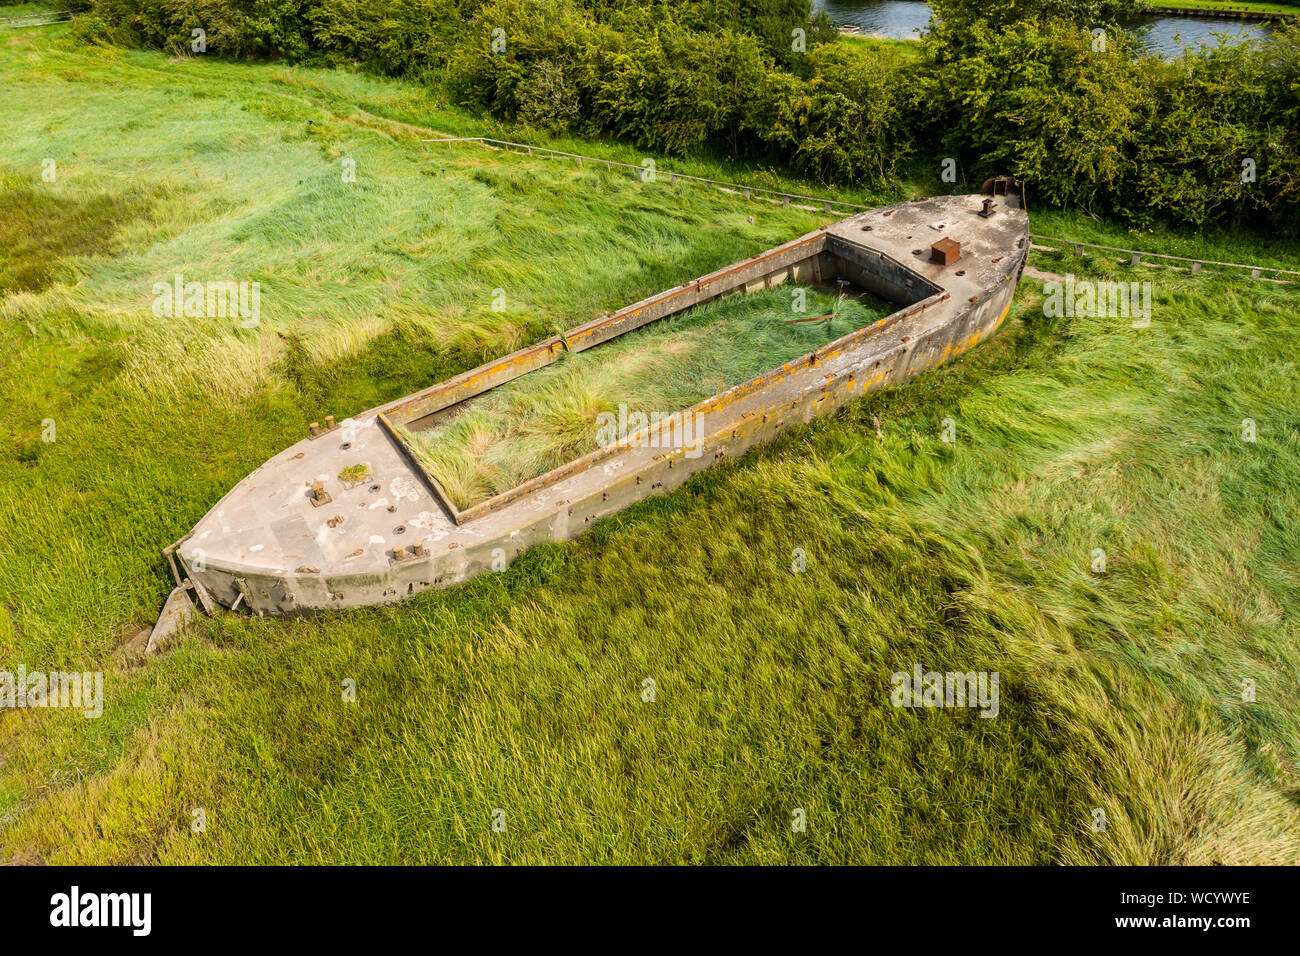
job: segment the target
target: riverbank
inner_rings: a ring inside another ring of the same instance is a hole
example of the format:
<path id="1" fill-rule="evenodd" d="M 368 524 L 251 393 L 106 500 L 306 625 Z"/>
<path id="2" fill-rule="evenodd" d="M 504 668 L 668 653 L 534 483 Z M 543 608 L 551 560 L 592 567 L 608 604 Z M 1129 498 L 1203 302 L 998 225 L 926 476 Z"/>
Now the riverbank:
<path id="1" fill-rule="evenodd" d="M 1218 44 L 1224 35 L 1242 40 L 1263 40 L 1274 26 L 1288 19 L 1287 12 L 1300 15 L 1300 7 L 1273 3 L 1228 2 L 1217 3 L 1206 0 L 1168 0 L 1137 16 L 1128 26 L 1139 34 L 1139 41 L 1144 51 L 1169 59 L 1177 58 L 1187 49 Z M 900 40 L 919 40 L 929 24 L 932 9 L 922 0 L 813 0 L 817 9 L 825 11 L 842 31 L 855 28 L 861 36 Z M 1233 9 L 1246 11 L 1238 16 L 1231 13 Z"/>
<path id="2" fill-rule="evenodd" d="M 1159 4 L 1152 4 L 1145 12 L 1151 15 L 1198 17 L 1264 22 L 1300 19 L 1300 7 L 1293 5 L 1243 2 L 1231 2 L 1221 3 L 1210 0 L 1162 0 Z"/>
<path id="3" fill-rule="evenodd" d="M 863 32 L 857 28 L 848 28 L 840 27 L 840 38 L 842 42 L 849 42 L 862 47 L 871 47 L 891 50 L 908 59 L 914 59 L 920 56 L 922 48 L 921 40 L 917 38 L 905 38 L 891 37 L 876 33 Z"/>

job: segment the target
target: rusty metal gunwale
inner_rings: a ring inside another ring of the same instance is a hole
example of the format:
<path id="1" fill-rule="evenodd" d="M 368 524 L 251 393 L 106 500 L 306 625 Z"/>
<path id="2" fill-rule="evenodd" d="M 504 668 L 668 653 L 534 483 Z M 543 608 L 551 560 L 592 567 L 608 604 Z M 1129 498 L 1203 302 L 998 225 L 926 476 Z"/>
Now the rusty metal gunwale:
<path id="1" fill-rule="evenodd" d="M 584 351 L 672 314 L 647 319 L 636 325 L 627 327 L 608 337 L 597 341 L 587 342 L 595 333 L 614 325 L 624 318 L 637 316 L 652 306 L 669 301 L 693 289 L 698 293 L 704 291 L 704 286 L 728 277 L 743 269 L 778 257 L 803 246 L 817 243 L 821 248 L 810 250 L 804 258 L 811 258 L 824 252 L 829 238 L 823 227 L 816 231 L 755 256 L 656 294 L 607 315 L 567 330 L 562 337 L 564 344 L 575 352 Z M 579 348 L 570 347 L 570 339 L 580 339 Z"/>
<path id="2" fill-rule="evenodd" d="M 390 415 L 436 394 L 442 386 L 450 387 L 475 378 L 486 379 L 487 375 L 476 375 L 530 350 L 524 349 L 469 371 L 381 410 L 375 416 L 457 526 L 494 512 L 569 477 L 579 474 L 663 430 L 663 422 L 649 425 L 614 444 L 593 451 L 465 509 L 459 509 L 405 439 Z M 909 317 L 949 298 L 949 294 L 928 278 L 887 253 L 861 243 L 851 243 L 887 261 L 936 291 L 926 298 L 906 306 L 872 324 L 794 358 L 783 365 L 707 397 L 679 413 L 696 415 L 728 404 L 843 351 Z M 827 252 L 831 239 L 824 228 L 750 258 L 642 300 L 613 313 L 575 327 L 536 346 L 549 348 L 558 340 L 565 349 L 578 353 L 677 313 L 672 312 L 620 329 L 616 334 L 573 348 L 570 339 L 584 335 L 589 338 L 599 331 L 691 290 L 702 291 L 705 285 L 804 246 L 816 244 L 805 259 Z M 512 377 L 435 408 L 421 407 L 421 418 L 555 362 L 552 356 L 547 362 L 534 365 Z"/>
<path id="3" fill-rule="evenodd" d="M 376 420 L 380 422 L 388 436 L 393 439 L 411 467 L 422 479 L 433 493 L 434 497 L 456 524 L 460 524 L 456 511 L 449 496 L 434 476 L 428 472 L 421 462 L 418 456 L 398 427 L 389 420 L 385 412 L 381 411 L 376 414 Z"/>

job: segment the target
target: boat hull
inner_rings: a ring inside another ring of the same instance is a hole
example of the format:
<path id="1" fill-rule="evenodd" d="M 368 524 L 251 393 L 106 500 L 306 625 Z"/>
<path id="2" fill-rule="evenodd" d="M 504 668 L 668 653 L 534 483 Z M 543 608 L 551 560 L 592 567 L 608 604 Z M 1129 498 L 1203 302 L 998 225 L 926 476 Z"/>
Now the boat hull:
<path id="1" fill-rule="evenodd" d="M 979 217 L 985 196 L 963 196 L 904 203 L 856 215 L 734 266 L 695 280 L 397 402 L 359 414 L 278 454 L 237 486 L 184 538 L 168 549 L 180 581 L 191 584 L 206 607 L 247 608 L 256 613 L 282 615 L 403 601 L 429 588 L 450 586 L 488 571 L 501 571 L 530 546 L 573 539 L 601 519 L 653 495 L 670 493 L 698 472 L 880 388 L 900 384 L 967 351 L 994 333 L 1005 320 L 1029 251 L 1027 215 L 1017 197 L 1000 197 L 992 217 Z M 457 511 L 401 440 L 400 429 L 556 359 L 560 352 L 595 346 L 623 332 L 710 299 L 794 281 L 827 283 L 840 277 L 904 305 L 889 317 L 693 406 L 695 433 L 689 447 L 658 442 L 653 429 L 644 430 L 464 512 Z M 932 261 L 928 247 L 937 234 L 961 238 L 961 255 L 953 264 Z M 357 460 L 367 464 L 367 480 L 344 483 L 338 473 Z"/>

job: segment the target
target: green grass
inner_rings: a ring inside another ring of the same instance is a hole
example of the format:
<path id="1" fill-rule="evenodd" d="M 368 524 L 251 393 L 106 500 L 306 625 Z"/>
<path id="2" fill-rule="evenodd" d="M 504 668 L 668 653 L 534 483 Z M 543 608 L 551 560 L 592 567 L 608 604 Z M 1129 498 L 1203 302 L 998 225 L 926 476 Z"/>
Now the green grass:
<path id="1" fill-rule="evenodd" d="M 1266 266 L 1294 270 L 1300 269 L 1297 259 L 1295 242 L 1264 236 L 1253 236 L 1248 242 L 1231 236 L 1194 233 L 1162 226 L 1142 228 L 1101 220 L 1077 211 L 1037 210 L 1030 194 L 1031 230 L 1034 234 L 1129 249 L 1248 265 Z"/>
<path id="2" fill-rule="evenodd" d="M 0 186 L 0 244 L 6 251 L 4 263 L 0 263 L 0 288 L 10 292 L 42 291 L 60 278 L 71 279 L 71 275 L 58 276 L 56 272 L 74 258 L 99 256 L 123 251 L 115 240 L 119 231 L 129 224 L 148 217 L 156 202 L 145 190 L 129 188 L 117 191 L 90 188 L 73 193 L 48 188 L 11 174 Z M 57 177 L 57 166 L 50 167 Z"/>
<path id="3" fill-rule="evenodd" d="M 906 60 L 919 60 L 921 56 L 921 43 L 919 38 L 895 38 L 875 36 L 867 34 L 843 34 L 838 37 L 838 42 L 847 45 L 849 49 L 855 49 L 874 50 L 885 49 L 891 50 Z"/>
<path id="4" fill-rule="evenodd" d="M 510 569 L 403 605 L 289 621 L 230 614 L 204 620 L 162 657 L 143 662 L 116 648 L 155 616 L 171 583 L 158 550 L 189 528 L 233 484 L 327 413 L 344 416 L 434 382 L 489 356 L 786 240 L 818 224 L 813 214 L 468 147 L 420 147 L 422 134 L 491 129 L 419 88 L 357 76 L 63 47 L 59 28 L 0 35 L 0 137 L 7 208 L 49 201 L 41 216 L 59 235 L 0 248 L 5 275 L 49 275 L 0 302 L 0 659 L 33 669 L 104 669 L 106 697 L 102 719 L 61 711 L 0 711 L 0 858 L 20 862 L 1300 862 L 1300 453 L 1300 289 L 1209 274 L 1193 277 L 1034 253 L 1035 266 L 1155 283 L 1152 327 L 1092 318 L 1046 320 L 1028 280 L 1003 331 L 956 364 L 847 408 L 601 523 L 576 542 L 527 551 Z M 1002 697 L 999 717 L 890 707 L 890 675 L 918 663 L 936 670 L 998 670 Z M 262 324 L 153 316 L 151 287 L 173 275 L 262 282 Z M 1223 239 L 1205 245 L 1250 262 L 1253 242 Z M 42 158 L 58 159 L 58 181 L 40 180 Z M 356 159 L 357 183 L 340 181 L 343 157 Z M 1256 443 L 1239 439 L 1243 418 L 1259 423 Z M 791 832 L 792 809 L 807 811 L 808 832 Z M 1090 830 L 1094 807 L 1108 811 L 1107 832 Z M 1095 548 L 1107 552 L 1106 574 L 1089 570 Z M 1245 678 L 1256 680 L 1257 701 L 1240 701 Z M 191 832 L 194 809 L 206 811 L 206 832 Z"/>
<path id="5" fill-rule="evenodd" d="M 1211 11 L 1236 11 L 1245 10 L 1257 12 L 1282 13 L 1300 16 L 1300 7 L 1292 3 L 1265 3 L 1252 0 L 1225 0 L 1221 3 L 1216 0 L 1152 0 L 1150 5 L 1154 7 L 1169 7 Z"/>
<path id="6" fill-rule="evenodd" d="M 603 435 L 601 415 L 627 420 L 629 415 L 668 417 L 890 314 L 896 307 L 872 297 L 841 298 L 814 288 L 793 286 L 722 299 L 655 322 L 588 351 L 563 355 L 558 362 L 468 401 L 451 419 L 419 432 L 403 432 L 417 455 L 459 510 L 479 503 L 627 435 Z M 673 440 L 690 438 L 674 431 Z"/>

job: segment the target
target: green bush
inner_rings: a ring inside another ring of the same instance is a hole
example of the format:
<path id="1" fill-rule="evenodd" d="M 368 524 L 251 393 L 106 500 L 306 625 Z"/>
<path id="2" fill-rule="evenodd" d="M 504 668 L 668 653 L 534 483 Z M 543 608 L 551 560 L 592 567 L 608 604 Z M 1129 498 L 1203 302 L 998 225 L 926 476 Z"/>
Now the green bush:
<path id="1" fill-rule="evenodd" d="M 940 154 L 959 158 L 975 180 L 996 172 L 1009 172 L 1028 181 L 1032 194 L 1056 206 L 1075 206 L 1144 223 L 1158 219 L 1199 227 L 1212 222 L 1267 223 L 1293 233 L 1297 226 L 1297 185 L 1300 181 L 1300 82 L 1300 28 L 1281 28 L 1271 40 L 1191 52 L 1172 62 L 1138 54 L 1127 35 L 1110 32 L 1102 49 L 1088 30 L 1072 22 L 1029 20 L 1004 30 L 976 20 L 959 29 L 940 23 L 926 45 L 926 102 L 931 109 L 923 136 L 938 145 Z M 1242 179 L 1246 159 L 1254 162 L 1254 182 Z"/>
<path id="2" fill-rule="evenodd" d="M 307 50 L 305 11 L 308 4 L 285 0 L 94 0 L 94 12 L 114 26 L 115 31 L 134 42 L 182 55 L 194 52 L 195 30 L 202 30 L 207 54 L 236 58 L 303 55 Z"/>
<path id="3" fill-rule="evenodd" d="M 569 0 L 494 0 L 476 8 L 464 27 L 464 40 L 450 55 L 452 87 L 463 103 L 483 106 L 499 117 L 520 119 L 555 131 L 573 126 L 590 112 L 592 85 L 591 68 L 594 38 L 577 4 Z M 609 42 L 617 41 L 619 35 L 604 30 Z M 505 46 L 494 50 L 494 40 Z"/>
<path id="4" fill-rule="evenodd" d="M 1159 219 L 1198 226 L 1217 221 L 1262 222 L 1293 233 L 1300 224 L 1300 26 L 1279 26 L 1268 41 L 1191 53 L 1172 63 L 1141 55 L 1130 35 L 1111 26 L 1101 41 L 1089 31 L 1131 14 L 1138 0 L 933 0 L 936 16 L 919 64 L 872 46 L 839 42 L 825 16 L 813 14 L 808 0 L 121 0 L 67 0 L 92 7 L 72 29 L 80 39 L 132 42 L 188 54 L 194 29 L 204 29 L 209 53 L 220 56 L 342 60 L 379 72 L 448 84 L 460 103 L 541 130 L 612 136 L 648 149 L 679 155 L 703 151 L 780 163 L 829 184 L 889 183 L 909 157 L 957 158 L 971 181 L 1006 172 L 1026 180 L 1036 200 L 1144 221 Z M 791 35 L 803 29 L 807 50 L 795 51 Z M 1254 162 L 1255 181 L 1242 177 L 1245 160 Z"/>
<path id="5" fill-rule="evenodd" d="M 593 117 L 599 128 L 645 147 L 673 153 L 688 152 L 712 143 L 735 151 L 741 149 L 740 130 L 755 90 L 765 81 L 765 62 L 757 39 L 725 29 L 709 32 L 692 32 L 667 20 L 654 34 L 638 36 L 621 49 L 597 48 L 597 72 L 600 77 L 593 107 Z"/>
<path id="6" fill-rule="evenodd" d="M 814 48 L 808 55 L 808 80 L 787 73 L 770 71 L 756 98 L 745 125 L 756 139 L 771 146 L 800 172 L 827 182 L 889 181 L 910 152 L 913 106 L 898 55 L 886 50 L 857 51 L 837 44 Z"/>
<path id="7" fill-rule="evenodd" d="M 100 16 L 93 14 L 83 14 L 75 17 L 70 24 L 68 34 L 71 39 L 87 44 L 117 44 L 122 39 L 110 24 Z"/>
<path id="8" fill-rule="evenodd" d="M 1125 176 L 1145 103 L 1151 98 L 1151 72 L 1132 56 L 1131 43 L 1119 33 L 1099 52 L 1090 33 L 1076 25 L 1060 20 L 1043 23 L 1028 21 L 1009 31 L 979 21 L 958 31 L 944 23 L 927 44 L 925 101 L 929 109 L 929 128 L 945 156 L 957 157 L 977 180 L 991 173 L 1011 173 L 1030 182 L 1036 195 L 1060 206 L 1103 207 Z"/>
<path id="9" fill-rule="evenodd" d="M 386 75 L 419 77 L 446 67 L 452 48 L 465 36 L 465 26 L 454 0 L 317 0 L 306 15 L 310 28 L 311 49 L 361 63 Z"/>
<path id="10" fill-rule="evenodd" d="M 608 6 L 600 17 L 571 0 L 495 0 L 476 7 L 469 25 L 470 42 L 453 57 L 453 84 L 463 103 L 482 105 L 498 116 L 551 130 L 572 129 L 612 135 L 644 147 L 679 154 L 711 146 L 734 154 L 779 147 L 780 156 L 790 157 L 788 145 L 780 136 L 766 136 L 751 114 L 760 107 L 755 95 L 766 87 L 779 88 L 782 78 L 804 82 L 777 67 L 768 39 L 730 27 L 692 28 L 701 11 L 693 4 L 681 20 L 665 6 Z M 816 41 L 823 35 L 814 23 L 808 34 L 810 55 L 829 47 Z M 504 30 L 504 48 L 493 49 L 492 30 Z M 780 18 L 772 13 L 769 26 Z"/>

